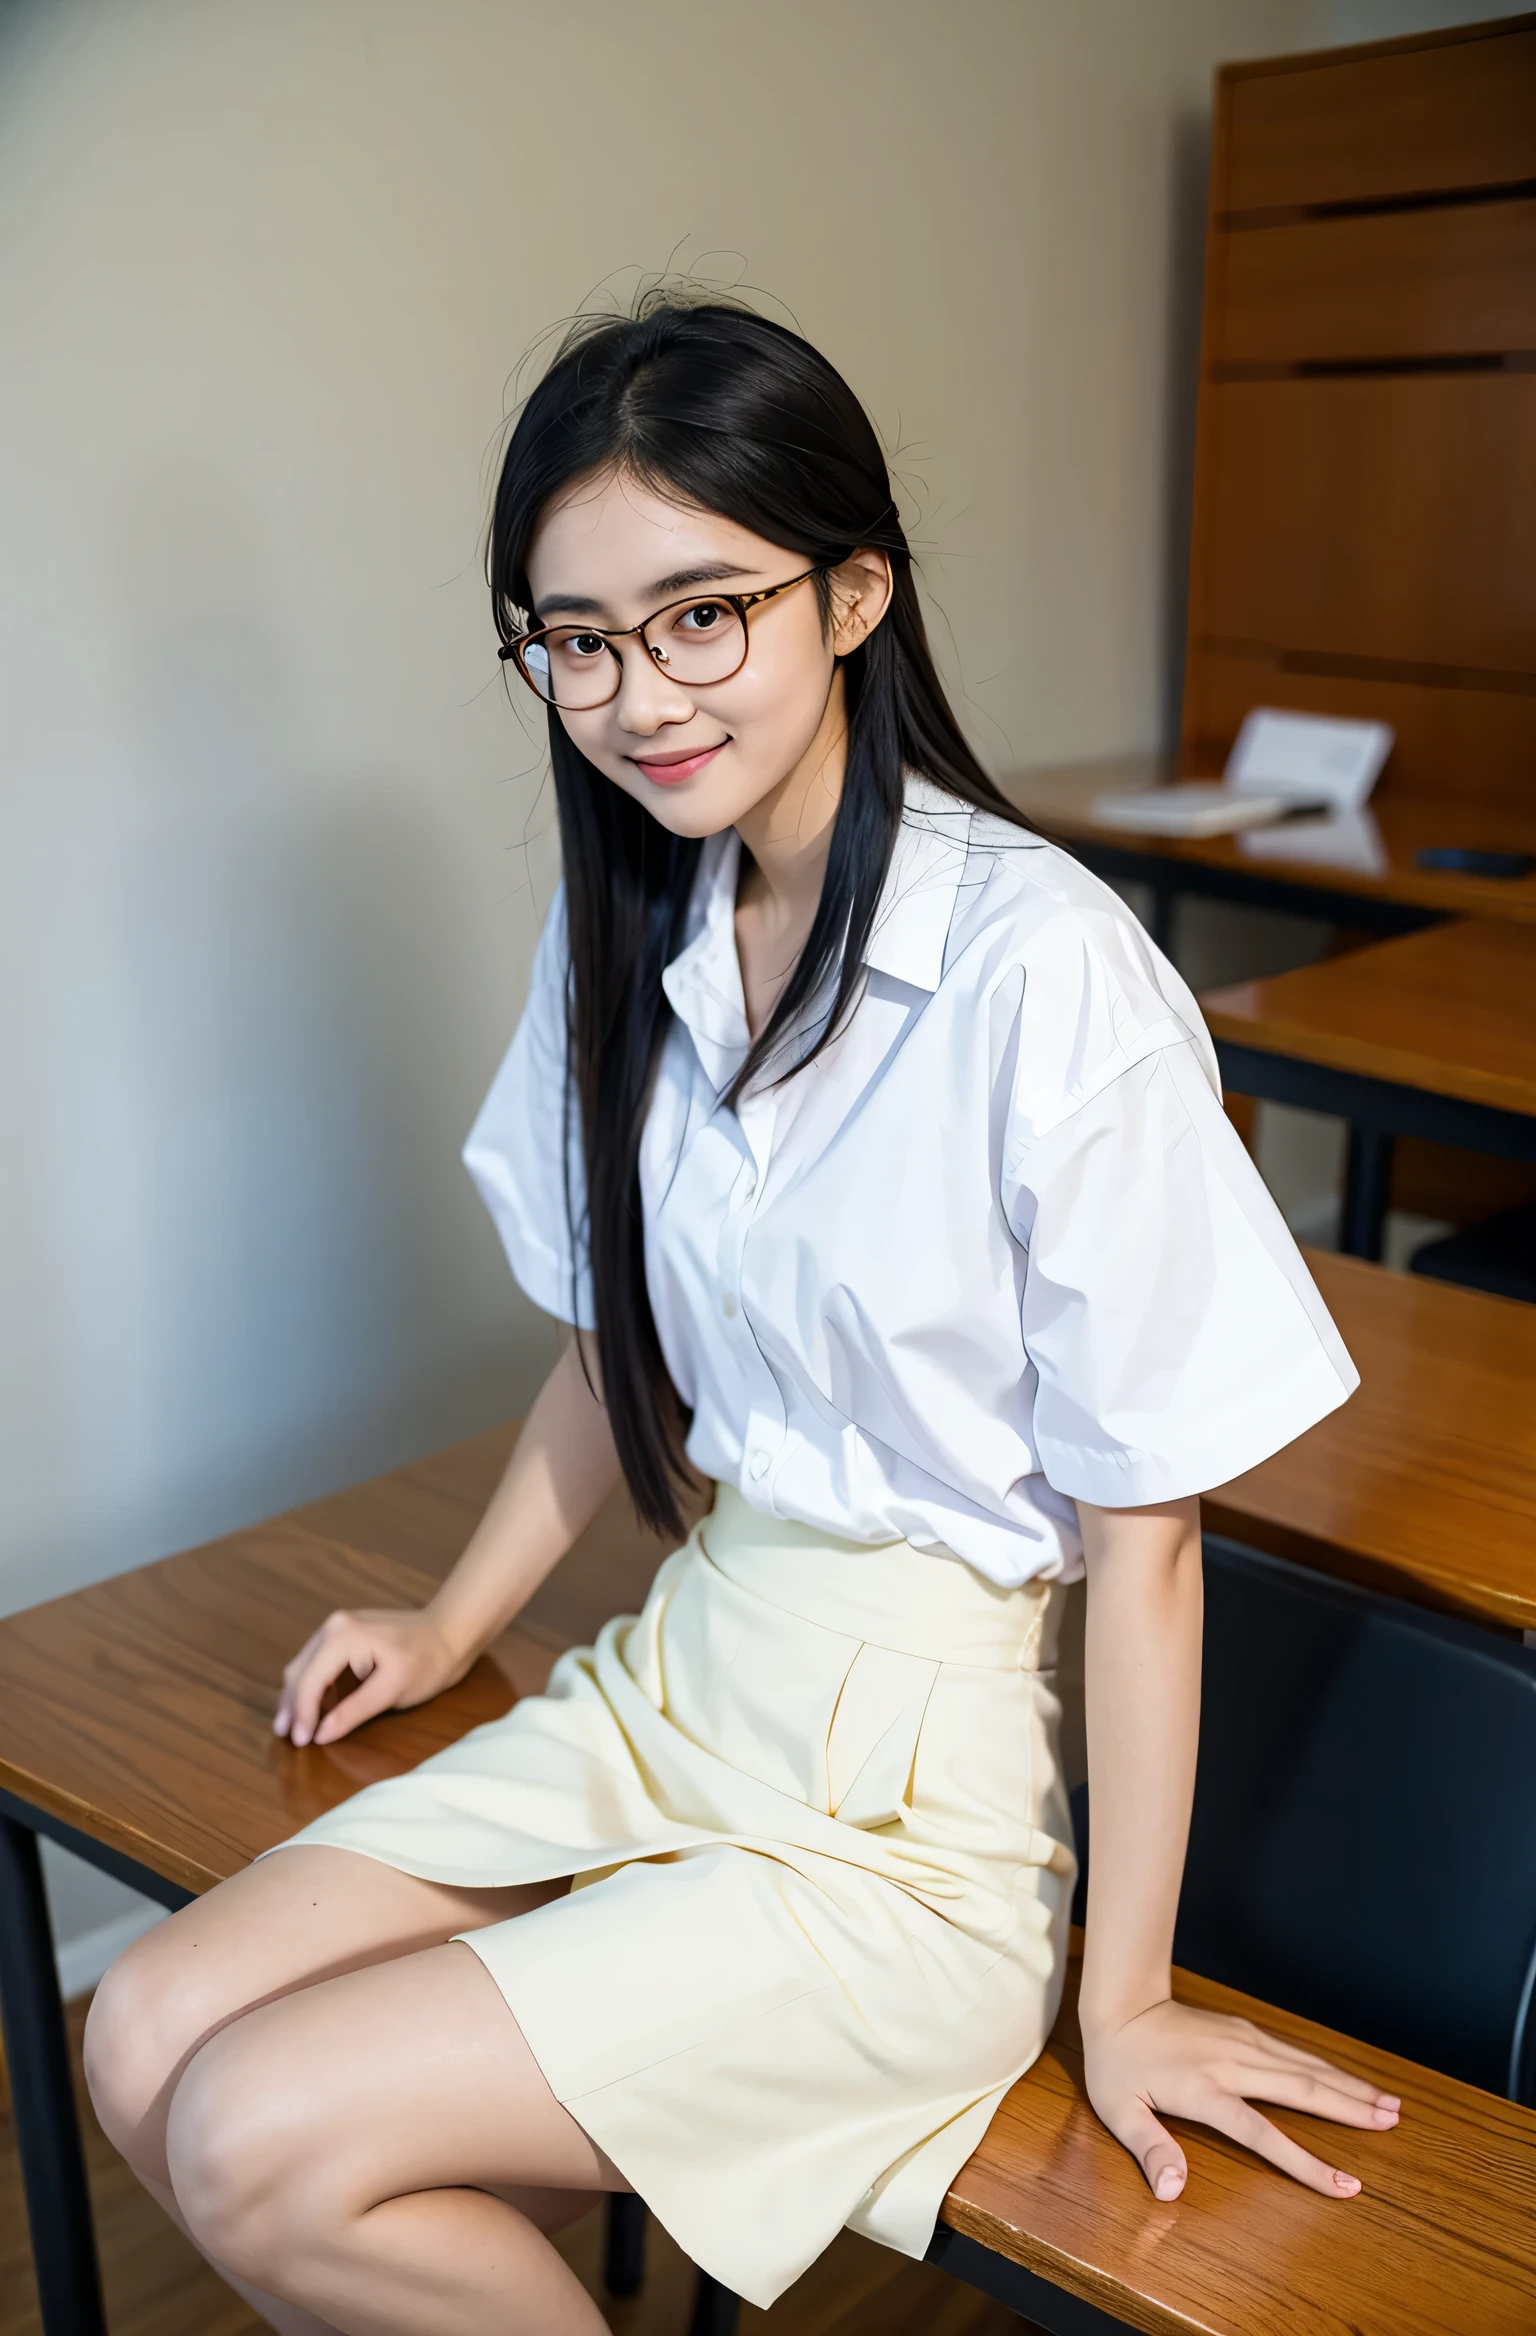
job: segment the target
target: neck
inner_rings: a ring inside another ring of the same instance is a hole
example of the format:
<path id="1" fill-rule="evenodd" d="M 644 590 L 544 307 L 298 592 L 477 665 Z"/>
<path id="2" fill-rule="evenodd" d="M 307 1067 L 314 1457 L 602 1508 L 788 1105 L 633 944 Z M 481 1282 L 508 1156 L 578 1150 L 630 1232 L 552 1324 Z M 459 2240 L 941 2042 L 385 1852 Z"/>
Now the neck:
<path id="1" fill-rule="evenodd" d="M 735 824 L 753 864 L 744 875 L 738 901 L 755 896 L 755 904 L 773 926 L 809 928 L 819 901 L 845 772 L 847 727 L 843 672 L 840 665 L 834 672 L 826 706 L 815 736 L 796 765 Z"/>

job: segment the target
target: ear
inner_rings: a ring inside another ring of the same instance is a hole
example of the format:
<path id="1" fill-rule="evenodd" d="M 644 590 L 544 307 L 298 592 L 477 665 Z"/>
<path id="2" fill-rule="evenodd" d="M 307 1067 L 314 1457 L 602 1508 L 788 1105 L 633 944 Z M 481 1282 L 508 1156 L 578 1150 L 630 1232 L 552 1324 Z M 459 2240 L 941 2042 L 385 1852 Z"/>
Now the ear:
<path id="1" fill-rule="evenodd" d="M 835 656 L 845 657 L 860 645 L 883 619 L 892 599 L 893 579 L 889 557 L 878 549 L 859 549 L 830 575 L 832 643 Z"/>

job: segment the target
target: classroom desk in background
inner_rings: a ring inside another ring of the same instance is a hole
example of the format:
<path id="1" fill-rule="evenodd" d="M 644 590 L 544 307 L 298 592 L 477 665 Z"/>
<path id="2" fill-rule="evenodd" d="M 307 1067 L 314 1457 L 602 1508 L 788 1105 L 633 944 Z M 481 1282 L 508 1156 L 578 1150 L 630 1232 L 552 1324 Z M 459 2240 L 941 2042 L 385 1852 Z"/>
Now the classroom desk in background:
<path id="1" fill-rule="evenodd" d="M 297 1751 L 270 1732 L 273 1687 L 285 1659 L 332 1606 L 421 1603 L 456 1558 L 497 1478 L 515 1432 L 511 1425 L 209 1546 L 139 1569 L 0 1623 L 0 1982 L 47 2336 L 102 2336 L 90 2212 L 70 2103 L 64 2031 L 35 1846 L 41 1831 L 170 1905 L 185 1902 L 370 1781 L 398 1773 L 543 1684 L 556 1651 L 640 1602 L 664 1545 L 641 1534 L 615 1499 L 510 1629 L 458 1687 L 414 1711 L 388 1714 L 333 1747 Z M 1096 2122 L 1084 2094 L 1071 1994 L 1044 2057 L 1012 2092 L 946 2201 L 930 2258 L 1058 2336 L 1105 2336 L 1129 2326 L 1148 2336 L 1293 2336 L 1441 2336 L 1449 2328 L 1522 2336 L 1536 2323 L 1536 2114 L 1424 2068 L 1397 2062 L 1201 1979 L 1175 1974 L 1181 1998 L 1247 2016 L 1401 2091 L 1406 2117 L 1395 2134 L 1349 2137 L 1366 2192 L 1347 2206 L 1317 2199 L 1214 2135 L 1188 2131 L 1191 2189 L 1173 2211 L 1151 2200 L 1136 2166 Z M 1466 1308 L 1470 1350 L 1479 1313 L 1499 1322 L 1521 1310 L 1466 1293 L 1425 1289 L 1424 1298 Z M 1336 2146 L 1306 2118 L 1282 2112 L 1283 2122 L 1325 2151 Z M 1322 1552 L 1342 1525 L 1312 1518 L 1308 1545 Z M 1361 1300 L 1388 1277 L 1359 1278 Z"/>
<path id="2" fill-rule="evenodd" d="M 1309 861 L 1248 857 L 1236 837 L 1179 840 L 1132 836 L 1106 828 L 1093 818 L 1092 803 L 1099 794 L 1145 788 L 1180 774 L 1165 757 L 1141 756 L 1039 769 L 1002 778 L 1004 794 L 1043 831 L 1061 841 L 1098 874 L 1151 887 L 1153 936 L 1170 954 L 1177 900 L 1191 894 L 1284 911 L 1386 935 L 1405 933 L 1449 915 L 1536 923 L 1536 871 L 1512 881 L 1430 871 L 1416 865 L 1420 850 L 1444 846 L 1536 852 L 1536 805 L 1516 807 L 1454 792 L 1398 794 L 1386 780 L 1369 805 L 1388 863 L 1380 876 Z M 1282 831 L 1264 831 L 1269 849 Z"/>
<path id="3" fill-rule="evenodd" d="M 1395 1137 L 1410 1135 L 1526 1163 L 1536 1161 L 1536 924 L 1467 921 L 1446 924 L 1264 980 L 1236 984 L 1201 997 L 1202 1010 L 1215 1041 L 1224 1083 L 1236 1092 L 1343 1118 L 1351 1125 L 1341 1246 L 1354 1257 L 1379 1258 Z"/>
<path id="4" fill-rule="evenodd" d="M 1320 1251 L 1307 1251 L 1307 1263 L 1362 1377 L 1350 1400 L 1282 1452 L 1202 1499 L 1206 1530 L 1306 1566 L 1509 1633 L 1536 1632 L 1536 1308 Z"/>

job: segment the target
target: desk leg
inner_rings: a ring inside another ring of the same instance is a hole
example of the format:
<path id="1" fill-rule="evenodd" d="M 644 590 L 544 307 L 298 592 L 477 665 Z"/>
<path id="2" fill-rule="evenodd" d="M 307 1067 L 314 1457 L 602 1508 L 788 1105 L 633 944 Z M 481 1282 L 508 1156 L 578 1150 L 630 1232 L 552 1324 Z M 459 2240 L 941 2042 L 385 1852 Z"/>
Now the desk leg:
<path id="1" fill-rule="evenodd" d="M 690 2336 L 735 2336 L 739 2326 L 740 2299 L 705 2272 L 699 2271 L 693 2313 L 690 2324 Z"/>
<path id="2" fill-rule="evenodd" d="M 644 2281 L 648 2212 L 644 2200 L 632 2192 L 610 2192 L 606 2209 L 604 2284 L 610 2296 L 625 2298 L 639 2294 Z"/>
<path id="3" fill-rule="evenodd" d="M 1346 1169 L 1341 1248 L 1345 1254 L 1379 1263 L 1382 1254 L 1384 1221 L 1389 1200 L 1394 1148 L 1393 1136 L 1355 1122 L 1350 1125 Z"/>
<path id="4" fill-rule="evenodd" d="M 106 2336 L 91 2208 L 71 2082 L 65 2023 L 36 1833 L 11 1816 L 0 1814 L 0 2008 L 44 2336 Z"/>
<path id="5" fill-rule="evenodd" d="M 1150 896 L 1148 930 L 1155 944 L 1171 962 L 1176 962 L 1174 952 L 1179 894 L 1172 884 L 1154 879 L 1147 884 Z"/>

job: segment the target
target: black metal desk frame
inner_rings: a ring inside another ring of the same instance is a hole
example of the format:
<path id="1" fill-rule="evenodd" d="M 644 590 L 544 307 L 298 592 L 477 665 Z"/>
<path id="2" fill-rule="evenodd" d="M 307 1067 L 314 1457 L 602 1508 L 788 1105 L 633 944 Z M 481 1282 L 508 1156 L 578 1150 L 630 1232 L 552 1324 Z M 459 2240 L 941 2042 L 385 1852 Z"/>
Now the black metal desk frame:
<path id="1" fill-rule="evenodd" d="M 171 1911 L 189 1902 L 195 1894 L 0 1788 L 0 2011 L 44 2336 L 106 2336 L 98 2260 L 83 2152 L 71 2081 L 66 2025 L 41 1867 L 40 1836 L 49 1838 Z"/>
<path id="2" fill-rule="evenodd" d="M 1150 889 L 1152 900 L 1147 927 L 1157 945 L 1172 957 L 1178 900 L 1185 895 L 1214 899 L 1359 929 L 1387 939 L 1444 922 L 1448 913 L 1385 898 L 1379 895 L 1322 885 L 1289 874 L 1212 865 L 1080 835 L 1062 835 L 1061 842 L 1078 860 L 1105 879 L 1134 882 Z"/>
<path id="3" fill-rule="evenodd" d="M 1216 1050 L 1224 1084 L 1232 1091 L 1344 1119 L 1350 1128 L 1340 1246 L 1344 1253 L 1376 1262 L 1381 1258 L 1383 1227 L 1389 1197 L 1394 1140 L 1400 1136 L 1413 1136 L 1536 1165 L 1536 1117 L 1324 1065 L 1219 1038 Z"/>

